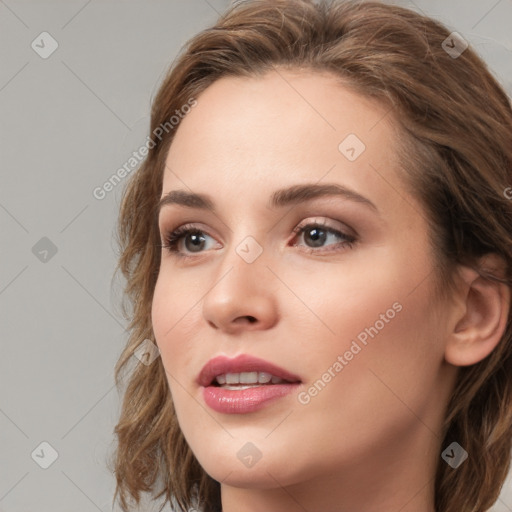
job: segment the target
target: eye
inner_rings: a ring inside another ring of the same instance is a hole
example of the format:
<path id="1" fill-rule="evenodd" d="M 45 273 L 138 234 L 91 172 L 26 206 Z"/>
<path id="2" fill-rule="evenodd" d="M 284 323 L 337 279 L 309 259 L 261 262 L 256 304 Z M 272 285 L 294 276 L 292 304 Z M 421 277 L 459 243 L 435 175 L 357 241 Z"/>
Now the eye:
<path id="1" fill-rule="evenodd" d="M 306 244 L 310 244 L 306 251 L 312 253 L 319 252 L 330 252 L 339 248 L 352 248 L 352 247 L 356 241 L 356 237 L 346 234 L 339 230 L 328 226 L 326 223 L 315 222 L 304 225 L 300 225 L 293 231 L 305 240 Z M 330 237 L 332 239 L 338 239 L 342 241 L 332 244 L 334 248 L 327 251 L 319 251 L 315 248 L 322 247 Z"/>
<path id="2" fill-rule="evenodd" d="M 165 238 L 165 243 L 161 246 L 175 255 L 181 257 L 188 257 L 179 247 L 182 240 L 185 245 L 186 250 L 195 253 L 200 253 L 205 246 L 205 236 L 210 237 L 205 232 L 191 225 L 184 225 L 169 233 Z"/>
<path id="3" fill-rule="evenodd" d="M 341 231 L 321 222 L 315 222 L 304 225 L 300 225 L 292 231 L 300 238 L 303 238 L 305 242 L 310 245 L 305 250 L 310 253 L 322 253 L 335 251 L 338 249 L 351 248 L 356 241 L 356 237 L 346 234 Z M 200 254 L 207 248 L 206 245 L 207 238 L 212 238 L 202 230 L 189 224 L 186 224 L 172 231 L 165 236 L 165 243 L 161 246 L 176 256 L 182 258 L 191 258 L 190 253 Z M 338 243 L 330 244 L 334 247 L 327 251 L 317 250 L 327 242 L 329 238 L 341 240 Z M 185 246 L 185 252 L 180 244 Z"/>

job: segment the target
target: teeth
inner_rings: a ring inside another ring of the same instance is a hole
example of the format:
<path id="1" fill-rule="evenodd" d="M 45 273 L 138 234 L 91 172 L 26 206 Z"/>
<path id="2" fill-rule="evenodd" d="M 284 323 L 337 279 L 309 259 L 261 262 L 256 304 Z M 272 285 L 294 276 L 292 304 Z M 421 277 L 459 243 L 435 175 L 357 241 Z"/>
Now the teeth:
<path id="1" fill-rule="evenodd" d="M 220 386 L 224 389 L 233 390 L 237 390 L 237 391 L 251 388 L 258 387 L 258 385 L 222 385 L 224 386 Z"/>
<path id="2" fill-rule="evenodd" d="M 263 383 L 267 383 L 271 381 L 272 375 L 269 373 L 263 372 L 259 372 L 258 375 L 258 382 Z"/>
<path id="3" fill-rule="evenodd" d="M 258 382 L 258 372 L 244 372 L 239 374 L 239 380 L 240 384 L 254 384 Z"/>
<path id="4" fill-rule="evenodd" d="M 216 382 L 220 385 L 224 385 L 229 388 L 233 385 L 265 384 L 270 383 L 275 384 L 284 382 L 284 380 L 269 373 L 265 372 L 242 372 L 238 373 L 229 373 L 216 376 Z M 237 386 L 236 389 L 244 389 L 248 386 Z"/>
<path id="5" fill-rule="evenodd" d="M 229 373 L 225 374 L 226 383 L 229 384 L 238 384 L 240 381 L 240 374 L 236 373 Z"/>

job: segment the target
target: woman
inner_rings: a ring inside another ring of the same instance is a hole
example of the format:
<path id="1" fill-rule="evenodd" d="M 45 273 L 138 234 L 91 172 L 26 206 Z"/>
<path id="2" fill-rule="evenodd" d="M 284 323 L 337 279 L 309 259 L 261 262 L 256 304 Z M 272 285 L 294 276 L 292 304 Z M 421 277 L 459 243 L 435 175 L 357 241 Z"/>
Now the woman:
<path id="1" fill-rule="evenodd" d="M 510 314 L 512 205 L 506 191 L 512 184 L 512 109 L 508 98 L 482 62 L 459 36 L 432 20 L 405 9 L 376 2 L 315 3 L 307 0 L 238 2 L 212 27 L 193 38 L 162 84 L 152 107 L 151 134 L 154 145 L 126 190 L 120 214 L 121 269 L 133 307 L 130 339 L 116 367 L 118 385 L 133 360 L 116 434 L 119 442 L 114 465 L 122 510 L 146 491 L 170 501 L 176 510 L 247 511 L 484 512 L 496 501 L 510 465 L 512 434 L 512 347 Z"/>

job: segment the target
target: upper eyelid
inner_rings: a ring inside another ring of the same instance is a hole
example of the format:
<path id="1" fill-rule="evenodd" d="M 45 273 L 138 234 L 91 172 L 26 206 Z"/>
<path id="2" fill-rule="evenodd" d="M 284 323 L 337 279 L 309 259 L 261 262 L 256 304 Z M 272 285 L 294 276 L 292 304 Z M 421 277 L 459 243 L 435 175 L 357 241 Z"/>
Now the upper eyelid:
<path id="1" fill-rule="evenodd" d="M 320 220 L 316 217 L 310 218 L 307 217 L 295 225 L 292 231 L 294 243 L 291 245 L 294 247 L 301 247 L 302 243 L 295 243 L 296 239 L 302 237 L 304 232 L 311 226 L 318 226 L 322 227 L 327 231 L 341 239 L 339 243 L 330 244 L 324 247 L 314 248 L 306 248 L 306 253 L 328 256 L 353 247 L 360 242 L 360 235 L 346 224 L 337 220 L 322 218 Z M 200 232 L 209 237 L 217 244 L 222 243 L 218 241 L 217 237 L 210 234 L 208 229 L 204 229 L 195 222 L 192 221 L 179 224 L 163 234 L 161 248 L 165 249 L 175 257 L 181 257 L 183 262 L 191 258 L 196 259 L 206 255 L 210 250 L 207 250 L 189 254 L 187 250 L 178 248 L 187 235 L 196 231 Z M 339 227 L 329 226 L 329 220 L 332 222 L 337 222 L 346 227 Z M 287 241 L 287 246 L 291 242 Z"/>
<path id="2" fill-rule="evenodd" d="M 293 227 L 292 232 L 296 237 L 305 228 L 312 226 L 320 226 L 324 228 L 328 231 L 339 233 L 347 237 L 358 238 L 359 234 L 352 228 L 340 221 L 331 221 L 343 224 L 340 226 L 331 225 L 329 221 L 324 217 L 314 217 L 304 219 Z M 161 230 L 161 236 L 165 239 L 178 230 L 183 231 L 180 235 L 180 239 L 189 232 L 198 231 L 216 240 L 216 236 L 210 233 L 208 228 L 203 228 L 200 223 L 191 221 L 179 224 L 171 229 L 165 229 Z"/>
<path id="3" fill-rule="evenodd" d="M 325 216 L 309 216 L 297 223 L 296 224 L 293 229 L 300 227 L 305 227 L 311 224 L 324 226 L 333 229 L 338 229 L 342 230 L 344 229 L 354 231 L 354 229 L 342 221 L 333 219 L 327 220 Z M 180 223 L 168 222 L 175 227 L 169 228 L 166 227 L 167 222 L 159 218 L 158 227 L 161 232 L 169 233 L 186 226 L 190 229 L 204 230 L 206 233 L 210 228 L 207 227 L 203 228 L 204 223 L 199 221 L 187 221 Z M 339 228 L 330 224 L 333 223 L 342 224 Z M 228 228 L 230 232 L 234 232 L 232 230 Z"/>
<path id="4" fill-rule="evenodd" d="M 169 220 L 166 214 L 166 210 L 171 210 L 172 212 L 172 207 L 167 206 L 161 209 L 158 213 L 156 218 L 158 227 L 160 231 L 170 232 L 181 227 L 181 226 L 191 224 L 203 224 L 199 221 L 187 221 L 180 223 L 176 224 L 173 220 Z M 218 220 L 229 232 L 233 232 L 231 228 L 225 223 L 216 215 L 214 214 L 217 222 Z M 172 230 L 168 230 L 164 227 L 167 224 L 177 225 Z"/>

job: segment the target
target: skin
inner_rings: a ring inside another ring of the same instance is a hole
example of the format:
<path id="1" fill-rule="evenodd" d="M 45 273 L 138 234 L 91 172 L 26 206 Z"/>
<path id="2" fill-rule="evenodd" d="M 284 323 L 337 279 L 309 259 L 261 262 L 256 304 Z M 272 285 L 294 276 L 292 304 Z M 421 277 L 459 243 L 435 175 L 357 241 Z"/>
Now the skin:
<path id="1" fill-rule="evenodd" d="M 510 298 L 508 289 L 484 283 L 472 269 L 460 268 L 460 292 L 446 304 L 433 294 L 436 275 L 423 211 L 416 199 L 408 194 L 399 178 L 393 131 L 387 109 L 345 89 L 328 73 L 283 70 L 252 78 L 221 78 L 199 95 L 198 104 L 181 122 L 167 158 L 162 195 L 177 189 L 209 194 L 217 207 L 216 213 L 175 205 L 163 206 L 158 220 L 163 242 L 167 232 L 189 222 L 202 231 L 206 245 L 196 253 L 192 242 L 179 241 L 179 249 L 191 258 L 185 261 L 163 248 L 161 265 L 154 295 L 152 322 L 181 428 L 190 447 L 205 471 L 221 484 L 223 512 L 287 511 L 364 512 L 434 512 L 434 473 L 442 451 L 441 425 L 460 364 L 474 364 L 492 351 L 503 333 Z M 347 351 L 360 332 L 372 326 L 397 302 L 402 309 L 346 364 L 308 404 L 300 403 L 296 392 L 274 401 L 259 411 L 246 414 L 221 414 L 207 407 L 195 379 L 205 363 L 216 355 L 250 354 L 267 360 L 301 376 L 300 392 L 306 392 Z M 276 189 L 298 184 L 329 182 L 347 186 L 374 202 L 378 215 L 364 204 L 330 195 L 283 208 L 267 208 L 267 200 Z M 331 234 L 316 248 L 308 232 L 294 235 L 293 228 L 316 221 L 357 237 L 353 247 L 339 247 L 339 236 Z M 367 149 L 352 163 L 337 148 L 348 134 L 356 134 Z M 264 251 L 253 263 L 246 263 L 235 250 L 247 236 L 252 236 Z M 248 441 L 262 453 L 261 459 L 248 469 L 236 455 Z"/>

